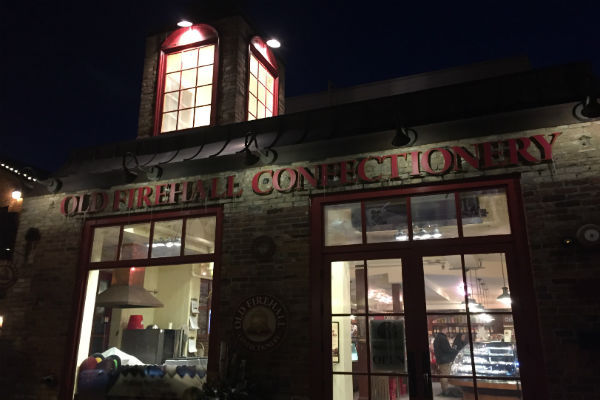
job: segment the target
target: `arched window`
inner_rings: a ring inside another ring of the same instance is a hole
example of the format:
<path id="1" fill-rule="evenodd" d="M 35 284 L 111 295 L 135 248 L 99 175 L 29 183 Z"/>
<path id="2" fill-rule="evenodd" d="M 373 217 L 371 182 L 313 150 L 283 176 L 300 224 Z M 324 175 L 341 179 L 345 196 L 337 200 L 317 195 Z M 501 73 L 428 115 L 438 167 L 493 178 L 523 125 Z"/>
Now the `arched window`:
<path id="1" fill-rule="evenodd" d="M 273 54 L 264 41 L 260 38 L 256 36 L 251 41 L 249 47 L 249 73 L 248 96 L 248 120 L 263 118 L 277 115 L 278 111 L 278 68 L 276 60 Z"/>
<path id="2" fill-rule="evenodd" d="M 160 58 L 158 77 L 156 114 L 155 121 L 155 134 L 159 134 L 196 127 L 210 125 L 214 120 L 214 108 L 216 93 L 214 89 L 216 85 L 218 36 L 216 30 L 210 26 L 201 24 L 175 30 L 162 44 Z"/>

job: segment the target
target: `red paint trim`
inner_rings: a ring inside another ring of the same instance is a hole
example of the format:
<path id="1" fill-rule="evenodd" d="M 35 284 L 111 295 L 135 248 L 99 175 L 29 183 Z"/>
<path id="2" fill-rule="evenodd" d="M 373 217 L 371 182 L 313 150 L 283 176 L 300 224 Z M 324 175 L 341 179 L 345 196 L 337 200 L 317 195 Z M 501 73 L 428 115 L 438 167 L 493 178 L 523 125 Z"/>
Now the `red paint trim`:
<path id="1" fill-rule="evenodd" d="M 515 244 L 514 251 L 509 252 L 506 257 L 507 277 L 511 291 L 511 296 L 513 300 L 512 308 L 516 335 L 517 335 L 521 377 L 523 383 L 523 397 L 527 399 L 550 399 L 540 333 L 541 329 L 537 307 L 537 300 L 535 295 L 530 253 L 524 208 L 522 207 L 523 201 L 520 184 L 514 182 L 508 187 L 513 196 L 509 196 L 509 210 L 511 222 L 511 231 L 515 237 Z M 526 377 L 527 382 L 523 382 L 523 376 Z"/>
<path id="2" fill-rule="evenodd" d="M 118 245 L 116 251 L 117 253 L 115 259 L 117 261 L 121 260 L 120 259 L 120 253 L 121 253 L 120 249 L 122 248 L 124 232 L 124 224 L 121 224 L 120 227 L 119 232 Z M 91 259 L 90 261 L 88 258 L 87 263 L 91 263 Z M 93 239 L 92 237 L 92 242 L 89 243 L 93 243 Z M 94 229 L 94 233 L 95 235 L 95 231 Z"/>
<path id="3" fill-rule="evenodd" d="M 412 223 L 412 212 L 411 199 L 410 197 L 406 197 L 407 222 L 407 228 L 408 242 L 412 242 L 413 240 L 413 235 L 414 235 Z"/>
<path id="4" fill-rule="evenodd" d="M 147 257 L 148 259 L 152 259 L 152 253 L 153 247 L 152 245 L 154 241 L 154 232 L 155 224 L 153 223 L 150 224 L 150 229 L 148 241 L 149 247 L 148 245 Z M 180 251 L 181 253 L 181 249 L 180 247 Z M 183 222 L 185 221 L 184 219 Z"/>
<path id="5" fill-rule="evenodd" d="M 262 38 L 258 36 L 255 36 L 251 39 L 249 44 L 253 52 L 256 52 L 260 58 L 267 68 L 271 70 L 274 74 L 278 73 L 278 67 L 276 58 L 274 54 L 270 48 Z M 259 50 L 259 46 L 263 48 L 266 55 Z"/>
<path id="6" fill-rule="evenodd" d="M 361 202 L 360 205 L 361 220 L 362 238 L 362 244 L 367 244 L 367 230 L 366 211 L 366 207 L 365 202 Z M 367 291 L 368 293 L 368 289 L 367 287 Z"/>
<path id="7" fill-rule="evenodd" d="M 139 267 L 173 264 L 185 264 L 193 262 L 214 262 L 211 327 L 210 346 L 213 350 L 209 355 L 208 372 L 212 376 L 218 374 L 218 354 L 215 350 L 220 340 L 218 324 L 214 325 L 214 315 L 218 313 L 222 242 L 222 226 L 223 212 L 221 207 L 211 207 L 213 208 L 190 209 L 182 211 L 167 211 L 159 213 L 147 213 L 135 215 L 126 215 L 86 220 L 83 229 L 80 251 L 79 264 L 76 275 L 76 284 L 73 299 L 74 309 L 69 331 L 71 332 L 68 339 L 62 381 L 59 392 L 59 399 L 71 399 L 73 394 L 77 356 L 86 290 L 89 270 L 105 268 L 130 268 L 132 263 Z M 204 216 L 216 216 L 215 239 L 215 250 L 214 254 L 135 260 L 124 260 L 108 262 L 89 263 L 90 258 L 94 228 L 106 226 L 120 225 L 120 242 L 122 239 L 123 225 L 138 222 L 155 222 L 180 218 L 195 217 L 202 217 Z"/>
<path id="8" fill-rule="evenodd" d="M 310 198 L 310 234 L 311 263 L 309 273 L 311 285 L 310 286 L 311 310 L 312 320 L 310 326 L 310 357 L 312 366 L 310 375 L 311 399 L 321 399 L 324 392 L 325 381 L 322 372 L 326 370 L 323 365 L 323 352 L 321 348 L 325 335 L 323 324 L 320 322 L 323 314 L 321 293 L 324 290 L 323 283 L 325 279 L 322 274 L 324 264 L 323 259 L 322 246 L 324 235 L 323 228 L 324 230 L 323 216 L 321 204 L 316 202 L 314 198 Z"/>
<path id="9" fill-rule="evenodd" d="M 74 344 L 79 341 L 85 296 L 87 285 L 87 271 L 83 266 L 89 262 L 91 250 L 91 246 L 85 244 L 91 244 L 92 236 L 92 227 L 86 223 L 83 228 L 79 259 L 79 264 L 76 270 L 76 278 L 72 304 L 74 305 L 72 316 L 70 323 L 65 358 L 63 366 L 63 375 L 61 381 L 58 398 L 63 399 L 71 399 L 73 392 L 78 346 Z"/>
<path id="10" fill-rule="evenodd" d="M 463 238 L 463 234 L 462 213 L 462 204 L 461 199 L 460 192 L 456 192 L 454 193 L 456 212 L 457 230 L 458 236 L 459 238 Z"/>

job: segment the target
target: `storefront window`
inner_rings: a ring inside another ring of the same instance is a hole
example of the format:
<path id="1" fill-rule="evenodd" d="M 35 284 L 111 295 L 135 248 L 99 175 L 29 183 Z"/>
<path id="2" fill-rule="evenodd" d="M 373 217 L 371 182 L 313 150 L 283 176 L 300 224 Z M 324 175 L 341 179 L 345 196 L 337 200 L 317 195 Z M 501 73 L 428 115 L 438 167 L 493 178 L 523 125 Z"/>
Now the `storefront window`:
<path id="1" fill-rule="evenodd" d="M 463 192 L 460 193 L 461 203 L 461 210 L 464 236 L 481 236 L 507 234 L 511 233 L 506 195 L 504 189 L 496 188 L 493 189 Z"/>
<path id="2" fill-rule="evenodd" d="M 367 231 L 367 243 L 392 242 L 396 240 L 403 241 L 408 241 L 407 210 L 406 199 L 401 198 L 399 199 L 391 199 L 371 201 L 365 202 L 366 229 Z"/>
<path id="3" fill-rule="evenodd" d="M 97 228 L 94 232 L 93 246 L 91 254 L 91 262 L 112 261 L 116 261 L 119 247 L 119 242 L 120 226 L 110 226 L 112 227 Z"/>
<path id="4" fill-rule="evenodd" d="M 361 207 L 361 203 L 349 203 L 327 206 L 325 209 L 325 246 L 339 245 L 358 244 L 362 243 L 362 228 Z"/>
<path id="5" fill-rule="evenodd" d="M 382 260 L 370 260 L 367 262 L 368 266 L 368 291 L 367 296 L 370 313 L 387 313 L 400 312 L 404 311 L 403 287 L 402 274 L 402 264 L 401 260 L 395 259 L 386 259 Z"/>
<path id="6" fill-rule="evenodd" d="M 446 398 L 441 395 L 471 393 L 475 390 L 473 380 L 456 379 L 461 376 L 473 376 L 478 384 L 485 385 L 490 383 L 481 377 L 493 377 L 505 379 L 494 383 L 520 397 L 519 366 L 516 341 L 510 301 L 510 290 L 505 279 L 505 256 L 502 252 L 488 254 L 468 254 L 423 258 L 431 371 L 433 383 L 434 399 Z M 502 297 L 504 293 L 509 294 L 508 301 Z"/>
<path id="7" fill-rule="evenodd" d="M 507 253 L 514 251 L 506 190 L 502 188 L 427 193 L 425 189 L 396 191 L 400 195 L 393 197 L 387 192 L 372 199 L 364 199 L 364 194 L 348 196 L 347 202 L 331 204 L 322 199 L 323 237 L 323 255 L 328 261 L 331 275 L 331 314 L 324 319 L 325 324 L 332 324 L 331 337 L 325 337 L 325 343 L 332 342 L 331 395 L 333 399 L 353 400 L 357 399 L 384 400 L 419 396 L 420 387 L 424 388 L 424 397 L 439 400 L 452 398 L 481 399 L 496 397 L 521 399 L 521 376 L 512 306 L 512 291 L 508 281 Z M 342 261 L 356 258 L 357 253 L 365 259 L 355 261 Z M 409 381 L 417 384 L 410 395 Z"/>
<path id="8" fill-rule="evenodd" d="M 162 393 L 180 397 L 188 386 L 201 387 L 207 373 L 213 281 L 216 226 L 216 216 L 207 216 L 191 216 L 109 226 L 99 226 L 94 229 L 86 291 L 80 328 L 75 377 L 75 392 L 79 398 L 110 399 L 135 394 L 136 398 L 149 397 Z M 169 264 L 159 264 L 161 258 L 169 257 Z M 173 379 L 177 372 L 182 379 Z"/>
<path id="9" fill-rule="evenodd" d="M 183 224 L 181 219 L 176 220 L 156 222 L 154 228 L 152 244 L 152 250 L 151 254 L 152 258 L 167 257 L 172 257 L 179 256 L 181 252 L 182 240 L 182 228 Z"/>
<path id="10" fill-rule="evenodd" d="M 127 225 L 123 227 L 122 236 L 122 240 L 120 250 L 120 260 L 126 260 L 143 259 L 148 257 L 150 230 L 150 223 L 143 224 Z"/>
<path id="11" fill-rule="evenodd" d="M 90 262 L 116 261 L 116 255 L 119 254 L 119 260 L 137 260 L 151 258 L 189 256 L 215 253 L 215 235 L 216 217 L 210 215 L 209 217 L 177 219 L 155 222 L 95 228 Z M 182 231 L 184 224 L 186 228 L 184 243 Z"/>
<path id="12" fill-rule="evenodd" d="M 214 252 L 215 242 L 215 231 L 216 217 L 204 217 L 202 218 L 188 218 L 186 221 L 185 248 L 184 255 L 210 254 Z"/>
<path id="13" fill-rule="evenodd" d="M 349 245 L 354 244 L 404 242 L 498 235 L 509 235 L 511 231 L 506 194 L 502 187 L 484 190 L 389 198 L 352 203 L 328 205 L 324 207 L 325 246 Z M 365 227 L 363 228 L 363 215 L 360 208 L 364 208 Z M 457 207 L 460 207 L 461 215 L 457 215 Z M 408 226 L 409 217 L 412 223 Z"/>
<path id="14" fill-rule="evenodd" d="M 457 220 L 456 215 L 455 196 L 453 193 L 445 193 L 445 194 L 411 197 L 411 205 L 413 240 L 425 240 L 445 238 L 453 238 L 458 237 Z"/>
<path id="15" fill-rule="evenodd" d="M 407 364 L 405 346 L 405 329 L 402 287 L 402 261 L 398 259 L 347 261 L 336 261 L 331 263 L 332 356 L 333 388 L 333 399 L 369 398 L 369 380 L 371 392 L 378 393 L 388 381 L 397 384 L 400 391 L 405 390 L 407 382 Z M 372 375 L 387 373 L 396 375 L 388 377 Z"/>

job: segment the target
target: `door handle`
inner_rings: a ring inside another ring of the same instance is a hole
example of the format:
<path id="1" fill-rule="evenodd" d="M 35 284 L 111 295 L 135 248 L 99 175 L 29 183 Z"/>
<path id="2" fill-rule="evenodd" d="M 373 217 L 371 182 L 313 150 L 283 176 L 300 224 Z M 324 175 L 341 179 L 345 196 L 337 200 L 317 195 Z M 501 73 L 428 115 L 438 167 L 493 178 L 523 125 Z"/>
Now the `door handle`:
<path id="1" fill-rule="evenodd" d="M 425 372 L 423 374 L 424 396 L 426 399 L 430 399 L 433 397 L 432 388 L 432 383 L 430 363 L 430 358 L 429 351 L 422 352 L 422 367 Z"/>
<path id="2" fill-rule="evenodd" d="M 432 398 L 432 390 L 431 373 L 429 372 L 425 372 L 424 374 L 423 372 L 424 392 L 425 398 L 428 399 Z"/>

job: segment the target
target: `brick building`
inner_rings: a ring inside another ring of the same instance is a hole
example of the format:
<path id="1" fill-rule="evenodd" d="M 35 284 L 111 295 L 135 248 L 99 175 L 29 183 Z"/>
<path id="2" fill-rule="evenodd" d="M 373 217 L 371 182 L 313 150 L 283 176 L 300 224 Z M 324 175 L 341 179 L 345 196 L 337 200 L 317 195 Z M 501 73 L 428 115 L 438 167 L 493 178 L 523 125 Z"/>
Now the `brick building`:
<path id="1" fill-rule="evenodd" d="M 599 312 L 594 290 L 598 285 L 600 204 L 598 144 L 600 133 L 594 99 L 588 100 L 589 66 L 580 63 L 531 71 L 523 59 L 481 64 L 285 100 L 283 64 L 242 17 L 232 17 L 205 24 L 190 25 L 148 38 L 140 108 L 138 140 L 78 151 L 56 175 L 55 191 L 29 196 L 24 201 L 16 247 L 27 256 L 15 261 L 19 278 L 0 301 L 2 347 L 8 361 L 3 383 L 8 398 L 105 398 L 182 398 L 184 391 L 208 378 L 255 384 L 254 392 L 273 399 L 394 399 L 415 398 L 516 399 L 591 399 L 600 395 L 593 366 L 598 354 Z M 34 242 L 26 237 L 32 227 L 40 233 Z"/>

